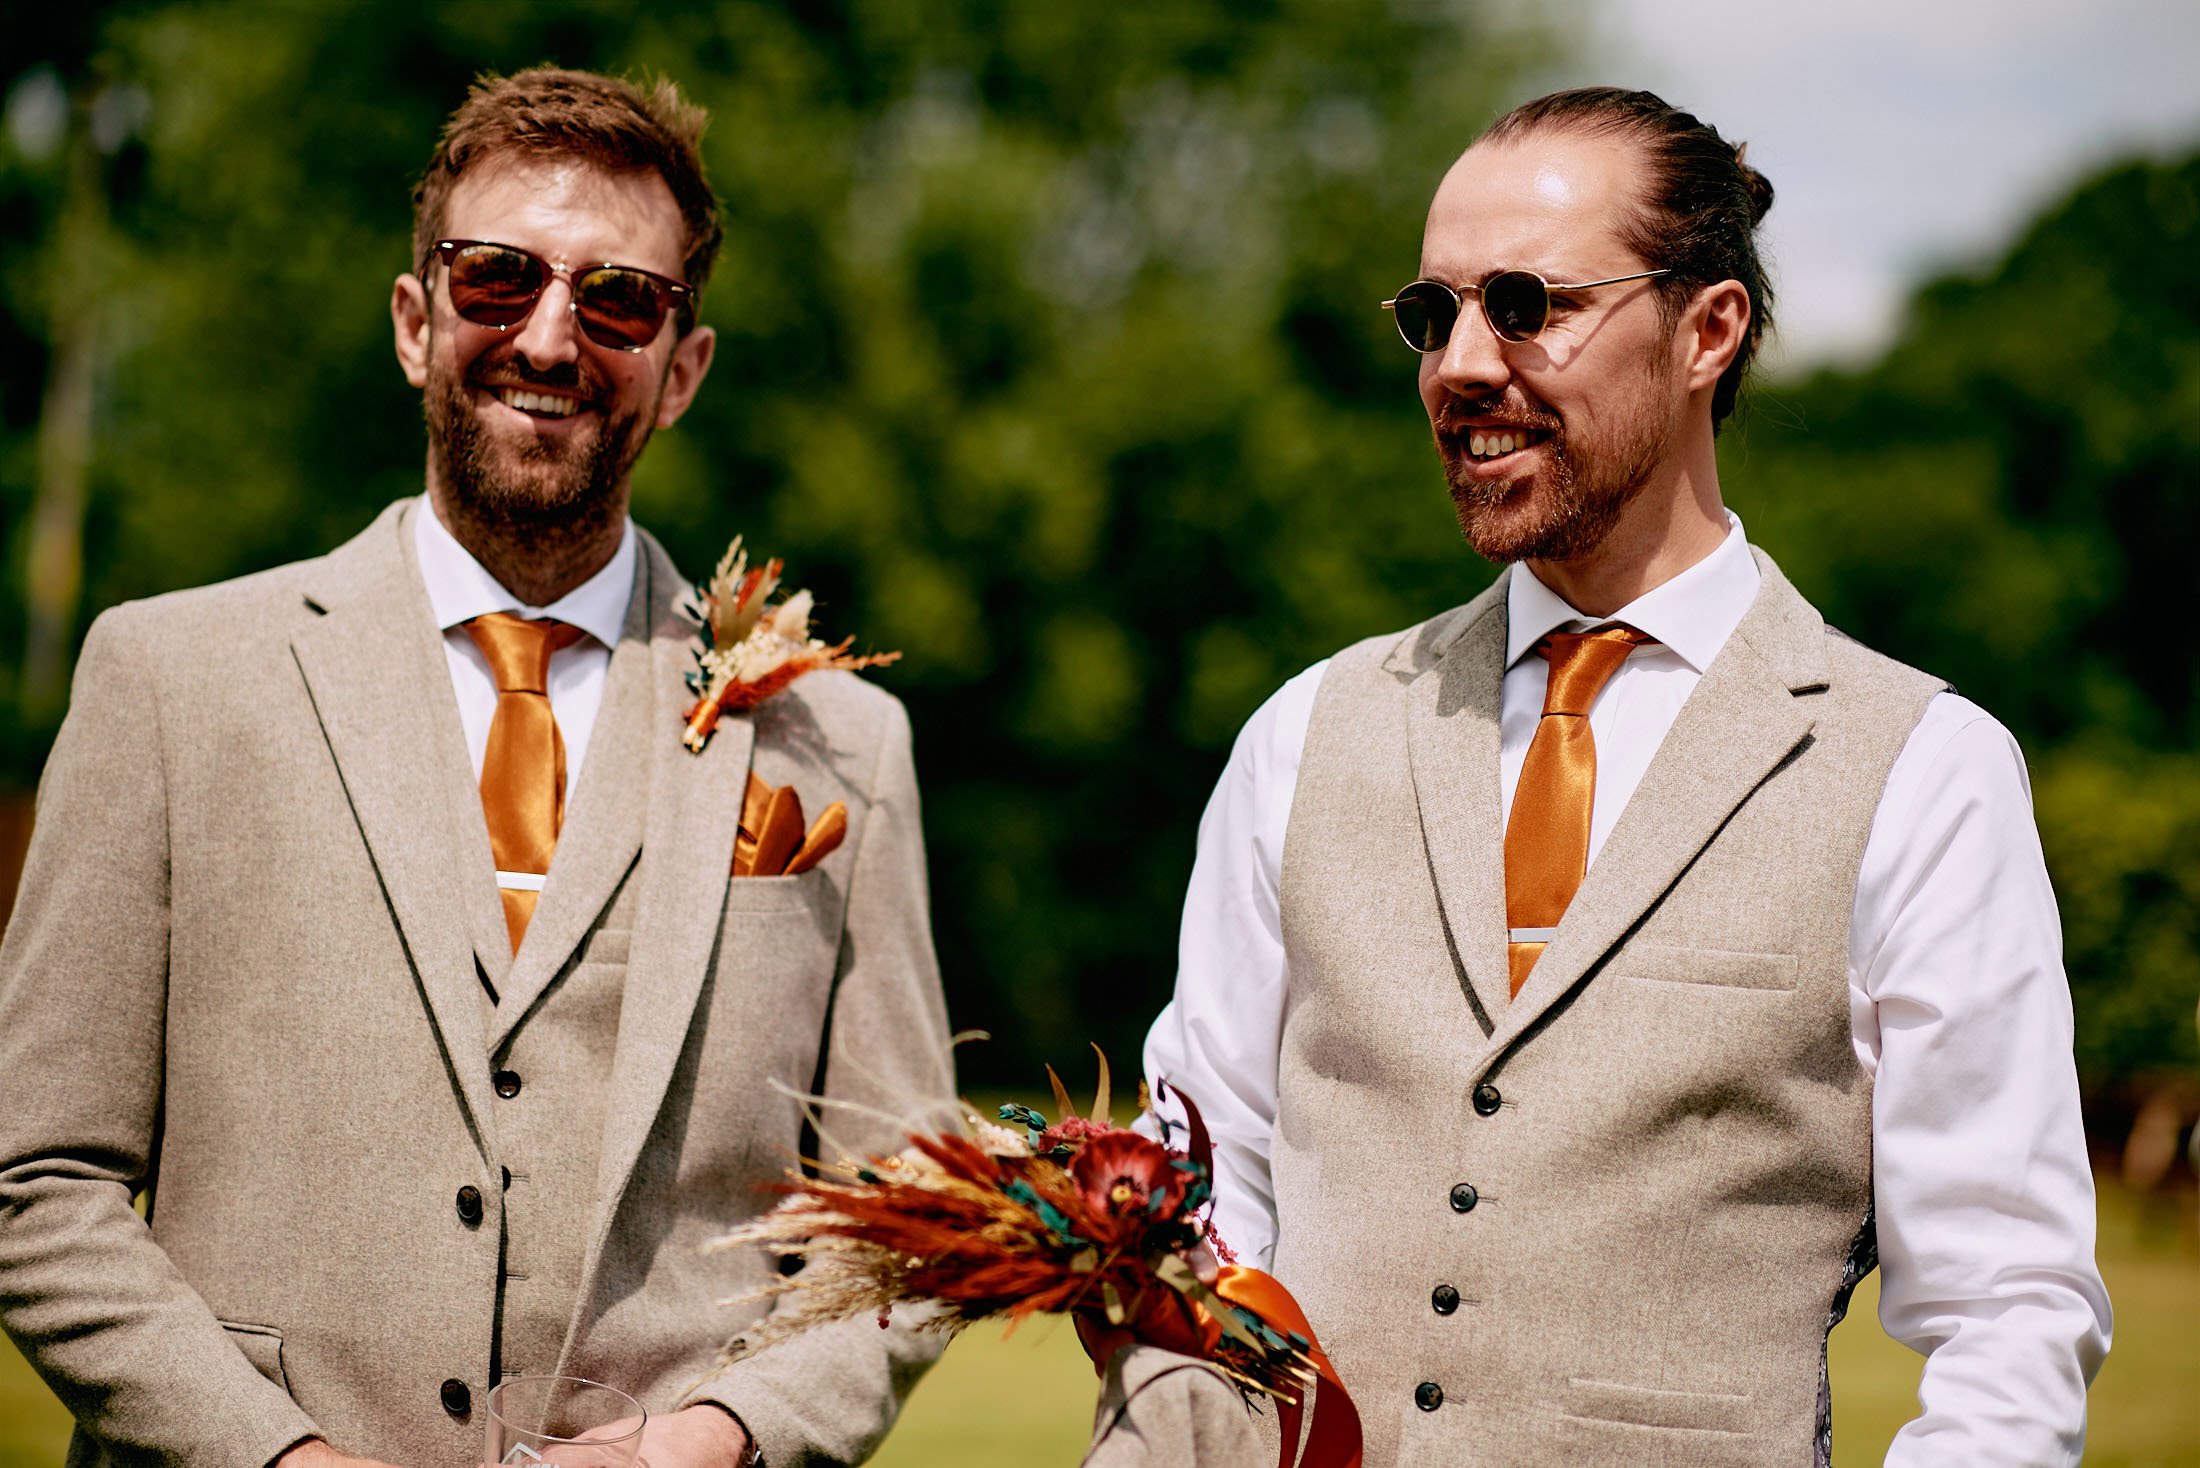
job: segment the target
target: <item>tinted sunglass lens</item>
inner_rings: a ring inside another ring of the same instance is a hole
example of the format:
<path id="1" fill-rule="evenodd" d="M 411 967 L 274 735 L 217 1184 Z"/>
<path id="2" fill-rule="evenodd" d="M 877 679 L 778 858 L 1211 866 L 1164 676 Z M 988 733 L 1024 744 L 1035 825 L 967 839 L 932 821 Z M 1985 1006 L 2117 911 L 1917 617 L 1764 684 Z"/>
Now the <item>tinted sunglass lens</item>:
<path id="1" fill-rule="evenodd" d="M 1421 353 L 1441 350 L 1448 340 L 1457 316 L 1457 300 L 1448 289 L 1430 282 L 1416 282 L 1400 291 L 1394 300 L 1393 315 L 1401 336 L 1410 347 Z"/>
<path id="2" fill-rule="evenodd" d="M 655 339 L 669 310 L 664 286 L 637 271 L 605 267 L 585 273 L 575 284 L 576 305 L 582 328 L 598 344 L 627 350 L 644 346 Z"/>
<path id="3" fill-rule="evenodd" d="M 1543 281 L 1533 274 L 1523 271 L 1505 271 L 1491 277 L 1481 288 L 1483 307 L 1493 330 L 1501 337 L 1516 342 L 1530 340 L 1542 330 L 1548 316 L 1548 295 Z"/>
<path id="4" fill-rule="evenodd" d="M 454 309 L 465 319 L 483 325 L 505 328 L 527 317 L 546 282 L 548 271 L 541 261 L 521 252 L 492 245 L 471 245 L 455 251 L 448 262 L 449 288 Z"/>

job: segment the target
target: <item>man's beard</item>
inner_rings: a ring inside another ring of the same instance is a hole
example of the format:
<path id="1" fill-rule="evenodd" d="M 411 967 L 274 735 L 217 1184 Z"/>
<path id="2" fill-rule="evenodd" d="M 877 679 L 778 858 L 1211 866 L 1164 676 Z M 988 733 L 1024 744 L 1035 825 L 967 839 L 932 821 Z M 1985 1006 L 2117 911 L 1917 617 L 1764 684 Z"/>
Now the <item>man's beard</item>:
<path id="1" fill-rule="evenodd" d="M 1565 562 L 1580 559 L 1600 546 L 1666 456 L 1671 429 L 1654 411 L 1664 394 L 1647 393 L 1640 409 L 1623 417 L 1624 433 L 1602 446 L 1569 443 L 1560 418 L 1531 408 L 1522 396 L 1503 394 L 1479 400 L 1450 398 L 1441 407 L 1433 426 L 1463 538 L 1481 557 L 1500 564 L 1528 560 Z M 1461 424 L 1477 419 L 1549 434 L 1535 450 L 1543 459 L 1532 472 L 1500 481 L 1474 478 L 1468 470 L 1470 431 Z"/>
<path id="2" fill-rule="evenodd" d="M 624 515 L 627 479 L 650 434 L 639 412 L 604 418 L 593 436 L 570 440 L 542 436 L 516 442 L 490 432 L 471 401 L 471 390 L 461 377 L 438 373 L 422 397 L 432 465 L 446 493 L 449 512 L 467 525 L 490 534 L 519 532 L 543 550 L 585 543 L 604 535 Z M 547 372 L 535 372 L 513 359 L 497 366 L 494 375 L 502 383 L 588 393 L 591 387 L 571 362 Z"/>

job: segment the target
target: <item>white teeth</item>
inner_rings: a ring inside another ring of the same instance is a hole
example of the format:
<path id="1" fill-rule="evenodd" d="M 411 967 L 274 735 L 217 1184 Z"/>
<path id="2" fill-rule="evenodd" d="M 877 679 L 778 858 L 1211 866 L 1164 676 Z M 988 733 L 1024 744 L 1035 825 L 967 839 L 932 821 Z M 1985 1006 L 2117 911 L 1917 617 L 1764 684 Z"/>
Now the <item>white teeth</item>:
<path id="1" fill-rule="evenodd" d="M 1516 433 L 1472 433 L 1469 438 L 1468 449 L 1471 457 L 1482 459 L 1495 458 L 1530 446 L 1531 439 L 1528 433 L 1524 431 Z"/>
<path id="2" fill-rule="evenodd" d="M 500 401 L 516 410 L 554 417 L 568 416 L 577 411 L 580 405 L 572 399 L 511 389 L 497 389 L 497 395 Z"/>
<path id="3" fill-rule="evenodd" d="M 1515 433 L 1475 432 L 1470 434 L 1467 446 L 1470 456 L 1479 459 L 1495 458 L 1529 446 L 1530 438 L 1526 432 Z"/>

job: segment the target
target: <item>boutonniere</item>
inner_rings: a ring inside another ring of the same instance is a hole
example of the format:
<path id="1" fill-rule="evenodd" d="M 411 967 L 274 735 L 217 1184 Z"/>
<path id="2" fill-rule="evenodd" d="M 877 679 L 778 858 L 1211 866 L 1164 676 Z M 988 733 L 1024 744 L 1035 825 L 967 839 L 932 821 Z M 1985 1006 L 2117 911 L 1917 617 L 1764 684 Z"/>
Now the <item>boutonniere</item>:
<path id="1" fill-rule="evenodd" d="M 811 635 L 812 594 L 799 589 L 778 599 L 783 562 L 775 557 L 752 571 L 740 536 L 736 536 L 709 581 L 696 587 L 696 604 L 687 610 L 698 624 L 703 645 L 695 652 L 697 666 L 686 678 L 698 701 L 687 711 L 683 744 L 700 754 L 723 712 L 755 708 L 808 672 L 824 669 L 855 671 L 898 661 L 900 652 L 849 655 L 853 636 L 832 645 Z"/>

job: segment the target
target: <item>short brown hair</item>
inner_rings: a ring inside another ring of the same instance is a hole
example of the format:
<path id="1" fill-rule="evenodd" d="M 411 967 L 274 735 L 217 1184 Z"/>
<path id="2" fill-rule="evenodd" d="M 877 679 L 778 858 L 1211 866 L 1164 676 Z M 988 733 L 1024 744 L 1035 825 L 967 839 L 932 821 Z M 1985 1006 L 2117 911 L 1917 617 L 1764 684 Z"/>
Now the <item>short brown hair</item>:
<path id="1" fill-rule="evenodd" d="M 1621 137 L 1640 145 L 1646 165 L 1638 203 L 1621 232 L 1624 243 L 1649 266 L 1670 271 L 1655 287 L 1668 327 L 1677 322 L 1685 300 L 1704 287 L 1732 278 L 1746 287 L 1752 309 L 1742 345 L 1715 388 L 1711 418 L 1715 431 L 1731 412 L 1760 342 L 1772 324 L 1772 289 L 1755 234 L 1774 197 L 1770 181 L 1745 161 L 1746 145 L 1729 144 L 1714 128 L 1649 92 L 1597 87 L 1557 92 L 1520 105 L 1490 125 L 1476 141 L 1505 142 L 1546 130 Z"/>
<path id="2" fill-rule="evenodd" d="M 680 211 L 685 231 L 683 278 L 700 293 L 712 267 L 722 239 L 721 209 L 704 173 L 699 144 L 709 121 L 706 110 L 686 100 L 675 83 L 660 76 L 641 85 L 596 73 L 541 67 L 507 76 L 483 73 L 448 122 L 414 193 L 413 261 L 421 263 L 443 231 L 449 196 L 457 181 L 469 170 L 497 158 L 573 156 L 612 172 L 654 172 L 665 180 Z M 683 312 L 682 329 L 693 323 Z"/>

